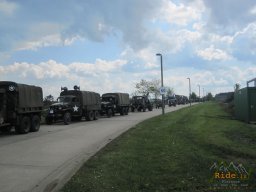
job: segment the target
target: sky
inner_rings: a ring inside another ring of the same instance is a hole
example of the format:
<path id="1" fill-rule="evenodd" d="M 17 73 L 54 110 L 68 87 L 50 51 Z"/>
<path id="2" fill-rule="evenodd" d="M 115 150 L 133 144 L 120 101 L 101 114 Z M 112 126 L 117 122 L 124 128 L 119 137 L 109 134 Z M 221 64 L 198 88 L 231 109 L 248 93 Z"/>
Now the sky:
<path id="1" fill-rule="evenodd" d="M 163 77 L 164 85 L 174 89 L 175 94 L 189 95 L 188 76 L 191 80 L 191 90 L 199 96 L 199 86 L 201 96 L 209 92 L 214 95 L 221 92 L 233 91 L 235 83 L 239 83 L 244 88 L 247 81 L 256 77 L 256 0 L 130 0 L 27 0 L 0 0 L 0 81 L 11 81 L 39 86 L 43 88 L 44 96 L 51 94 L 56 98 L 59 94 L 62 86 L 72 89 L 74 85 L 79 85 L 81 90 L 92 91 L 102 94 L 109 92 L 126 92 L 132 94 L 135 90 L 135 84 L 142 79 L 149 80 L 161 79 L 160 58 L 156 54 L 161 52 L 163 60 Z"/>

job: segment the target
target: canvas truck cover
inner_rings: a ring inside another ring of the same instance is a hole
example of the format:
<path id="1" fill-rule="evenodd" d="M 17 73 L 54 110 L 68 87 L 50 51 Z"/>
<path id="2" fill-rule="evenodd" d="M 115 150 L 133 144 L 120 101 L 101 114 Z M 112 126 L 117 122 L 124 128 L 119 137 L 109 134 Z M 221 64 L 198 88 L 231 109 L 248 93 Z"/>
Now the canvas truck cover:
<path id="1" fill-rule="evenodd" d="M 128 93 L 106 93 L 101 96 L 103 97 L 116 97 L 118 102 L 118 105 L 128 105 L 130 104 L 129 95 Z"/>
<path id="2" fill-rule="evenodd" d="M 5 90 L 8 95 L 9 92 L 9 94 L 13 93 L 17 98 L 17 104 L 16 108 L 23 108 L 23 111 L 26 111 L 26 108 L 38 108 L 38 109 L 43 107 L 43 95 L 42 88 L 40 87 L 35 86 L 31 85 L 19 84 L 14 82 L 8 81 L 1 81 L 0 84 L 0 88 Z"/>
<path id="3" fill-rule="evenodd" d="M 83 106 L 96 105 L 100 105 L 100 94 L 98 93 L 86 91 L 72 90 L 66 90 L 68 91 L 64 91 L 60 93 L 60 96 L 73 96 L 71 95 L 78 97 L 82 103 Z"/>

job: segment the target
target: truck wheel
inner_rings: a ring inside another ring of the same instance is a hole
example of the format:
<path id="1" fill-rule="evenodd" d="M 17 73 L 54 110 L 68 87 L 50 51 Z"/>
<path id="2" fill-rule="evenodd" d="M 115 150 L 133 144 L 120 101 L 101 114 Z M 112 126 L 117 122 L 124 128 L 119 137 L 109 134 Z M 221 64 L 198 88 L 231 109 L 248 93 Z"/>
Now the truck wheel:
<path id="1" fill-rule="evenodd" d="M 128 106 L 126 109 L 125 107 L 125 115 L 128 115 L 129 111 L 129 110 Z"/>
<path id="2" fill-rule="evenodd" d="M 37 132 L 40 128 L 40 119 L 38 115 L 34 115 L 32 118 L 31 123 L 31 127 L 30 131 L 33 132 Z"/>
<path id="3" fill-rule="evenodd" d="M 29 132 L 31 127 L 31 122 L 29 117 L 25 116 L 23 117 L 21 117 L 20 125 L 16 127 L 15 128 L 16 132 L 20 134 L 25 134 Z"/>
<path id="4" fill-rule="evenodd" d="M 71 114 L 69 112 L 65 112 L 63 119 L 65 125 L 68 125 L 71 121 Z"/>
<path id="5" fill-rule="evenodd" d="M 120 115 L 123 116 L 124 114 L 124 108 L 121 108 L 120 111 Z"/>
<path id="6" fill-rule="evenodd" d="M 107 111 L 107 116 L 109 119 L 112 115 L 112 111 L 113 110 L 109 109 Z"/>
<path id="7" fill-rule="evenodd" d="M 53 119 L 48 117 L 46 117 L 45 120 L 46 124 L 51 125 L 53 123 Z"/>
<path id="8" fill-rule="evenodd" d="M 11 129 L 11 126 L 9 126 L 1 128 L 1 131 L 4 133 L 10 133 Z"/>
<path id="9" fill-rule="evenodd" d="M 132 106 L 131 111 L 134 112 L 134 108 Z"/>
<path id="10" fill-rule="evenodd" d="M 98 120 L 99 118 L 99 112 L 98 111 L 94 111 L 94 120 Z"/>
<path id="11" fill-rule="evenodd" d="M 143 112 L 147 111 L 146 110 L 145 106 L 144 108 L 143 106 Z"/>
<path id="12" fill-rule="evenodd" d="M 150 111 L 154 110 L 153 109 L 153 107 L 151 106 L 147 109 Z"/>
<path id="13" fill-rule="evenodd" d="M 93 111 L 89 111 L 86 117 L 87 122 L 88 121 L 92 121 L 94 119 L 94 115 Z"/>

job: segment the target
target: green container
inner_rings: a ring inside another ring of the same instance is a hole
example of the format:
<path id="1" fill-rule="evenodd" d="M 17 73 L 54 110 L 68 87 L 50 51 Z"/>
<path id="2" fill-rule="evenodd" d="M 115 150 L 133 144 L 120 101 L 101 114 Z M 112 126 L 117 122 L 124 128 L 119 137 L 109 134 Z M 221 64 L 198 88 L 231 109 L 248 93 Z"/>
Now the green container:
<path id="1" fill-rule="evenodd" d="M 234 97 L 235 111 L 235 115 L 236 119 L 244 121 L 248 123 L 251 122 L 251 123 L 255 123 L 256 121 L 256 87 L 247 87 L 242 89 L 241 89 L 236 92 L 235 91 Z"/>

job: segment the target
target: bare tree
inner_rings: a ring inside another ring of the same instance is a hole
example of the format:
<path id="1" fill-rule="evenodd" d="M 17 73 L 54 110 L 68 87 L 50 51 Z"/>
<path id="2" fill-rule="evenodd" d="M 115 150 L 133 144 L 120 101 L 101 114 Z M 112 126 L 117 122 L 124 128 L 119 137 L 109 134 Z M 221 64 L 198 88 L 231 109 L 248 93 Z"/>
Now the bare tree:
<path id="1" fill-rule="evenodd" d="M 141 79 L 141 81 L 140 82 L 135 84 L 135 89 L 136 89 L 134 93 L 132 94 L 135 95 L 140 95 L 138 94 L 146 95 L 147 93 L 152 94 L 153 94 L 155 98 L 158 98 L 160 95 L 160 90 L 159 92 L 160 86 L 160 80 L 156 79 L 150 80 L 152 81 L 146 81 L 148 80 Z"/>
<path id="2" fill-rule="evenodd" d="M 240 89 L 241 85 L 237 83 L 234 85 L 234 91 L 236 92 Z"/>
<path id="3" fill-rule="evenodd" d="M 169 97 L 167 96 L 172 96 L 174 93 L 174 89 L 170 87 L 166 87 L 166 96 Z"/>
<path id="4" fill-rule="evenodd" d="M 134 95 L 140 95 L 138 94 L 146 95 L 147 93 L 151 94 L 152 97 L 152 94 L 154 99 L 158 99 L 161 95 L 160 93 L 161 81 L 158 79 L 154 79 L 150 81 L 148 81 L 143 79 L 142 78 L 140 82 L 135 84 L 135 89 L 136 89 L 134 93 L 131 94 Z M 175 94 L 173 88 L 169 87 L 166 87 L 166 96 Z"/>

